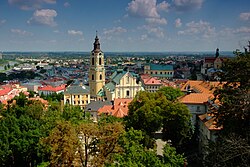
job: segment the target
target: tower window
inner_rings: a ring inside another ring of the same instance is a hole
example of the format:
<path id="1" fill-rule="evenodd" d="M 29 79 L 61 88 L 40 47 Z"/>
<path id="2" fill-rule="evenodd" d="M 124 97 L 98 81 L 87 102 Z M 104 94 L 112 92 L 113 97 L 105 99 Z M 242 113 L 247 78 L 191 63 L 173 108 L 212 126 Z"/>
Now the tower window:
<path id="1" fill-rule="evenodd" d="M 129 76 L 127 76 L 126 79 L 126 84 L 129 84 Z"/>
<path id="2" fill-rule="evenodd" d="M 128 91 L 127 89 L 126 94 L 129 98 L 129 90 Z"/>
<path id="3" fill-rule="evenodd" d="M 94 65 L 94 56 L 92 59 L 92 65 Z"/>
<path id="4" fill-rule="evenodd" d="M 92 74 L 92 80 L 94 80 L 94 74 Z"/>
<path id="5" fill-rule="evenodd" d="M 99 58 L 99 65 L 103 64 L 102 63 L 102 58 Z"/>
<path id="6" fill-rule="evenodd" d="M 102 80 L 102 75 L 100 73 L 100 80 Z"/>

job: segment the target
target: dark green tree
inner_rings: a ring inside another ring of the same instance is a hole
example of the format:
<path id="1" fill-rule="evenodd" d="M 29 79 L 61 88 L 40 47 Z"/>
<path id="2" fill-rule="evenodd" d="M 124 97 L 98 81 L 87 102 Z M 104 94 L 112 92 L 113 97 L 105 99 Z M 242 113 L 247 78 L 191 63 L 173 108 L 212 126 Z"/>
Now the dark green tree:
<path id="1" fill-rule="evenodd" d="M 157 91 L 160 92 L 164 94 L 168 100 L 173 101 L 177 100 L 177 98 L 185 94 L 183 92 L 182 93 L 180 89 L 176 89 L 172 87 L 169 87 L 165 86 L 167 87 L 163 87 Z"/>
<path id="2" fill-rule="evenodd" d="M 205 157 L 205 166 L 250 166 L 250 156 L 249 152 L 250 144 L 250 123 L 249 125 L 250 116 L 250 52 L 242 53 L 237 52 L 237 56 L 233 58 L 226 61 L 223 67 L 223 71 L 220 75 L 222 81 L 222 86 L 214 92 L 214 100 L 218 105 L 220 107 L 212 112 L 217 122 L 217 126 L 222 127 L 222 129 L 218 136 L 216 143 L 211 143 L 207 149 L 207 154 Z"/>
<path id="3" fill-rule="evenodd" d="M 125 117 L 125 122 L 127 129 L 132 127 L 137 130 L 141 130 L 144 133 L 152 138 L 154 136 L 154 132 L 161 129 L 163 134 L 163 139 L 167 140 L 171 140 L 174 146 L 178 146 L 182 145 L 184 139 L 189 139 L 192 135 L 192 128 L 190 119 L 191 115 L 189 111 L 186 106 L 178 102 L 174 101 L 169 101 L 163 93 L 159 92 L 160 93 L 139 92 L 130 104 L 129 107 L 129 112 L 127 117 Z"/>
<path id="4" fill-rule="evenodd" d="M 113 163 L 105 165 L 108 166 L 113 166 L 111 167 L 118 166 L 135 166 L 152 167 L 150 166 L 159 167 L 167 167 L 171 166 L 180 167 L 184 166 L 184 159 L 182 155 L 177 154 L 174 148 L 169 146 L 170 145 L 166 144 L 163 151 L 163 156 L 157 156 L 156 151 L 157 150 L 152 149 L 148 149 L 143 146 L 144 136 L 142 132 L 138 130 L 134 130 L 133 127 L 126 132 L 124 134 L 120 139 L 120 144 L 122 147 L 123 151 L 119 153 L 114 155 L 115 159 Z"/>
<path id="5" fill-rule="evenodd" d="M 218 121 L 218 126 L 223 126 L 223 133 L 229 134 L 234 133 L 244 137 L 250 138 L 250 128 L 249 124 L 250 116 L 250 102 L 249 104 L 250 98 L 250 52 L 246 53 L 242 53 L 235 57 L 225 62 L 223 69 L 224 73 L 221 73 L 221 78 L 224 83 L 222 88 L 217 89 L 214 94 L 215 98 L 214 100 L 218 100 L 220 102 L 219 109 L 213 112 Z"/>

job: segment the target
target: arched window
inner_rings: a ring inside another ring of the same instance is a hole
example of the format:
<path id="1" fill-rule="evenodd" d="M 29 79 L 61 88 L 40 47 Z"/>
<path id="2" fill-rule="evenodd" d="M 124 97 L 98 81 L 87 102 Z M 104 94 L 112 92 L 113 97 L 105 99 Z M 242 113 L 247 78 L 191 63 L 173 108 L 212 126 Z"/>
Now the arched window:
<path id="1" fill-rule="evenodd" d="M 102 63 L 102 58 L 99 58 L 99 65 L 103 64 Z"/>
<path id="2" fill-rule="evenodd" d="M 94 56 L 92 59 L 92 65 L 94 65 Z"/>
<path id="3" fill-rule="evenodd" d="M 94 74 L 92 74 L 92 80 L 94 80 Z"/>
<path id="4" fill-rule="evenodd" d="M 100 74 L 100 80 L 102 80 L 102 74 Z"/>

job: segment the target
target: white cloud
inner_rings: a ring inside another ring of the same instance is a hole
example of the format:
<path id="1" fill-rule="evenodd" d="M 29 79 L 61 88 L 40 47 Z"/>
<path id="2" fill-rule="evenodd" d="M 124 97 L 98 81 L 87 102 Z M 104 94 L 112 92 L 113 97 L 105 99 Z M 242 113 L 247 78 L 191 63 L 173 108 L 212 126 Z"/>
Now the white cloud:
<path id="1" fill-rule="evenodd" d="M 64 5 L 64 7 L 69 7 L 70 5 L 70 3 L 69 2 L 65 2 Z"/>
<path id="2" fill-rule="evenodd" d="M 157 24 L 162 25 L 166 25 L 167 24 L 167 20 L 164 18 L 147 18 L 145 19 L 147 23 L 156 25 Z"/>
<path id="3" fill-rule="evenodd" d="M 164 31 L 161 27 L 157 27 L 148 25 L 144 25 L 140 27 L 137 28 L 140 30 L 146 30 L 147 34 L 147 38 L 149 37 L 153 38 L 157 37 L 155 38 L 164 38 L 165 36 Z"/>
<path id="4" fill-rule="evenodd" d="M 124 28 L 120 27 L 114 27 L 111 29 L 105 29 L 103 33 L 105 34 L 103 35 L 116 35 L 127 32 L 128 31 Z"/>
<path id="5" fill-rule="evenodd" d="M 61 31 L 57 30 L 52 31 L 55 33 L 61 33 L 59 32 Z"/>
<path id="6" fill-rule="evenodd" d="M 130 15 L 140 17 L 153 17 L 155 18 L 160 17 L 160 16 L 157 11 L 157 1 L 155 0 L 133 0 L 128 4 L 127 11 L 128 11 Z"/>
<path id="7" fill-rule="evenodd" d="M 55 26 L 57 25 L 54 19 L 57 15 L 57 12 L 55 10 L 49 9 L 43 9 L 39 10 L 36 10 L 33 14 L 32 18 L 31 18 L 26 22 L 29 24 L 35 24 L 42 25 Z"/>
<path id="8" fill-rule="evenodd" d="M 211 26 L 209 22 L 207 22 L 200 20 L 199 22 L 195 22 L 193 21 L 186 24 L 186 29 L 181 31 L 178 31 L 178 35 L 201 35 L 203 37 L 207 38 L 211 37 L 215 35 L 215 28 Z"/>
<path id="9" fill-rule="evenodd" d="M 175 21 L 175 27 L 178 28 L 182 26 L 182 23 L 180 18 L 177 18 Z"/>
<path id="10" fill-rule="evenodd" d="M 165 1 L 162 2 L 157 5 L 157 9 L 160 11 L 168 11 L 171 5 Z"/>
<path id="11" fill-rule="evenodd" d="M 250 27 L 239 27 L 241 28 L 238 28 L 232 32 L 236 33 L 250 33 Z"/>
<path id="12" fill-rule="evenodd" d="M 142 40 L 146 40 L 148 37 L 148 35 L 147 34 L 143 34 L 143 36 L 142 34 L 140 39 Z"/>
<path id="13" fill-rule="evenodd" d="M 174 8 L 178 11 L 187 11 L 196 9 L 200 9 L 201 8 L 204 1 L 205 0 L 173 0 L 173 4 Z"/>
<path id="14" fill-rule="evenodd" d="M 245 21 L 250 20 L 250 12 L 246 13 L 241 13 L 240 15 L 240 19 Z"/>
<path id="15" fill-rule="evenodd" d="M 6 23 L 6 22 L 5 18 L 4 20 L 0 20 L 0 26 Z"/>
<path id="16" fill-rule="evenodd" d="M 26 30 L 16 29 L 11 29 L 10 31 L 14 34 L 16 34 L 22 36 L 32 36 L 33 34 L 33 33 L 25 31 Z"/>
<path id="17" fill-rule="evenodd" d="M 24 10 L 31 10 L 41 8 L 43 4 L 56 4 L 56 0 L 8 0 L 9 4 L 16 6 L 21 9 Z"/>
<path id="18" fill-rule="evenodd" d="M 83 35 L 83 32 L 82 31 L 72 30 L 68 30 L 68 34 L 71 35 L 77 36 L 75 35 L 79 36 Z"/>

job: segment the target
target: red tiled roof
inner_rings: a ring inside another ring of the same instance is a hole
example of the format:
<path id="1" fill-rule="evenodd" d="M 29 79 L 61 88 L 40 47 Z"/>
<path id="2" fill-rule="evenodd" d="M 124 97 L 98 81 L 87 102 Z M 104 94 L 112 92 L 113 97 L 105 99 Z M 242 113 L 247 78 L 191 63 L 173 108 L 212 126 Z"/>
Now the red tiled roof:
<path id="1" fill-rule="evenodd" d="M 11 90 L 12 92 L 12 88 L 8 86 L 2 86 L 0 89 L 0 96 L 2 96 L 7 95 Z"/>
<path id="2" fill-rule="evenodd" d="M 209 101 L 207 100 L 213 96 L 212 94 L 200 93 L 193 93 L 185 95 L 179 99 L 180 102 L 186 104 L 203 104 L 205 103 Z"/>
<path id="3" fill-rule="evenodd" d="M 46 91 L 57 92 L 63 90 L 65 90 L 66 86 L 66 84 L 61 85 L 56 87 L 54 87 L 50 85 L 38 87 L 38 92 L 39 90 L 42 91 Z"/>
<path id="4" fill-rule="evenodd" d="M 207 113 L 206 114 L 200 115 L 199 118 L 204 124 L 207 128 L 209 130 L 213 130 L 213 131 L 217 130 L 217 131 L 222 129 L 223 128 L 222 126 L 218 127 L 217 128 L 216 121 L 215 116 L 214 118 L 211 114 Z"/>
<path id="5" fill-rule="evenodd" d="M 215 61 L 216 57 L 205 57 L 205 63 L 213 63 Z"/>
<path id="6" fill-rule="evenodd" d="M 99 112 L 97 113 L 105 113 L 113 115 L 113 116 L 121 118 L 127 115 L 128 113 L 128 105 L 132 100 L 133 99 L 128 99 L 123 98 L 119 99 L 115 99 L 114 101 L 114 105 L 105 105 L 97 111 Z"/>
<path id="7" fill-rule="evenodd" d="M 142 79 L 144 84 L 147 85 L 161 85 L 162 84 L 161 80 L 160 80 L 155 77 L 151 77 L 150 75 L 146 74 L 142 75 L 141 74 L 141 79 Z"/>
<path id="8" fill-rule="evenodd" d="M 182 86 L 181 91 L 187 91 L 187 86 L 189 86 L 191 90 L 194 90 L 195 92 L 202 93 L 213 93 L 214 89 L 219 86 L 220 86 L 224 85 L 219 82 L 199 81 L 190 80 L 188 81 Z"/>
<path id="9" fill-rule="evenodd" d="M 153 77 L 152 77 L 148 79 L 146 79 L 144 80 L 144 84 L 147 85 L 147 84 L 152 85 L 158 85 L 162 84 L 161 81 Z"/>

